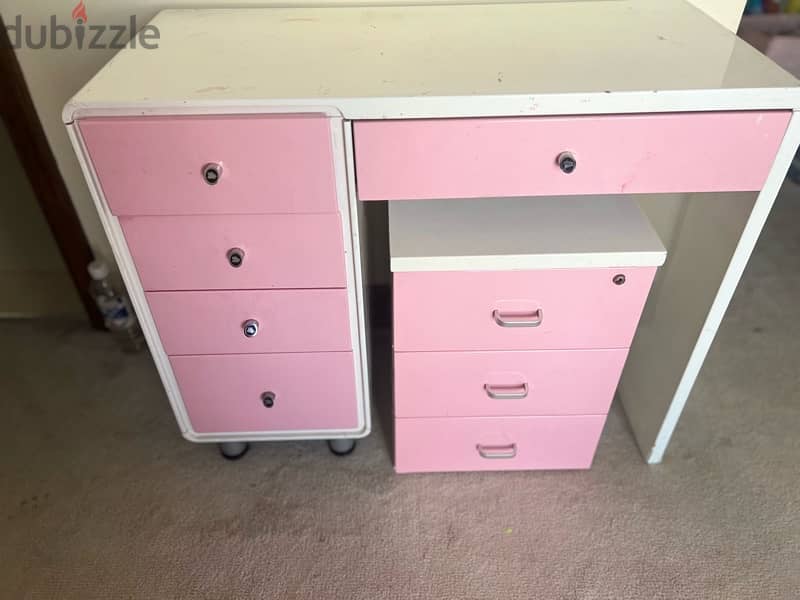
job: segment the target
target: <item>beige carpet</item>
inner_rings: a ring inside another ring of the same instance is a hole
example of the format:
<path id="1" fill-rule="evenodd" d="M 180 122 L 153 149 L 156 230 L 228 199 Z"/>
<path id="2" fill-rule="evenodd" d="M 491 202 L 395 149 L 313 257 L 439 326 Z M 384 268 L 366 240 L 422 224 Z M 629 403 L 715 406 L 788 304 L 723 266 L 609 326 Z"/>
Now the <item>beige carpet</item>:
<path id="1" fill-rule="evenodd" d="M 394 476 L 381 426 L 348 458 L 335 458 L 321 442 L 256 445 L 242 462 L 221 461 L 214 446 L 197 446 L 181 440 L 148 355 L 127 358 L 116 350 L 110 338 L 66 323 L 0 322 L 0 440 L 0 599 L 58 599 L 175 598 L 466 599 L 800 598 L 800 193 L 788 187 L 774 212 L 714 346 L 663 466 L 644 465 L 619 408 L 613 409 L 591 472 Z"/>

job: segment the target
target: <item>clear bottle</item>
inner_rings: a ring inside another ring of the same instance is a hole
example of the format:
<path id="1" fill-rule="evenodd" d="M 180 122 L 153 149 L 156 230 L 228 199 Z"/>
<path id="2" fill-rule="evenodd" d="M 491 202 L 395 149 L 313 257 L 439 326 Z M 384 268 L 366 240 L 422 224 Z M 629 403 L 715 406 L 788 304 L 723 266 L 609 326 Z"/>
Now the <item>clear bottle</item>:
<path id="1" fill-rule="evenodd" d="M 138 321 L 131 307 L 128 298 L 117 292 L 109 281 L 109 266 L 102 261 L 96 260 L 88 264 L 88 271 L 92 279 L 89 290 L 97 305 L 104 319 L 105 325 L 125 352 L 136 352 L 142 349 L 145 343 Z"/>

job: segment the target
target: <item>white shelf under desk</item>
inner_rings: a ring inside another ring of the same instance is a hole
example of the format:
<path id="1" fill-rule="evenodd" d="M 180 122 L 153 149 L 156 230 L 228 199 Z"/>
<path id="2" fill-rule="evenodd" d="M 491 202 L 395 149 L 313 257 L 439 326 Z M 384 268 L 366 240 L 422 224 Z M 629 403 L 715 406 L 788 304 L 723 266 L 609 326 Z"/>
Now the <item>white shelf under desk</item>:
<path id="1" fill-rule="evenodd" d="M 396 201 L 389 204 L 391 271 L 509 270 L 630 266 L 659 266 L 664 263 L 666 252 L 659 238 L 633 197 L 617 196 L 577 196 L 462 200 Z"/>

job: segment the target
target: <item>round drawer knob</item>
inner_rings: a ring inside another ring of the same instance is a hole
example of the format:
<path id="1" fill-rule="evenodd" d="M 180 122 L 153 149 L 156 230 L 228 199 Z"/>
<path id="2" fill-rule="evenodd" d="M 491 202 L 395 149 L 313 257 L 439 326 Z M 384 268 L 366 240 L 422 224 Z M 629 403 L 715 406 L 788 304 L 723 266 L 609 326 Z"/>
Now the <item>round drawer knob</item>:
<path id="1" fill-rule="evenodd" d="M 216 185 L 222 177 L 222 165 L 218 163 L 209 163 L 203 166 L 202 173 L 203 178 L 208 185 Z"/>
<path id="2" fill-rule="evenodd" d="M 563 172 L 567 174 L 571 174 L 575 170 L 577 166 L 577 162 L 574 156 L 571 152 L 561 152 L 558 156 L 556 161 L 559 167 Z"/>
<path id="3" fill-rule="evenodd" d="M 276 397 L 275 392 L 268 391 L 261 394 L 261 400 L 263 404 L 266 408 L 272 408 L 274 405 Z"/>
<path id="4" fill-rule="evenodd" d="M 245 337 L 251 338 L 256 336 L 259 329 L 259 325 L 258 321 L 253 319 L 249 319 L 243 323 L 242 327 Z"/>
<path id="5" fill-rule="evenodd" d="M 624 284 L 626 281 L 626 276 L 623 274 L 618 274 L 614 276 L 612 280 L 614 284 L 619 286 Z"/>
<path id="6" fill-rule="evenodd" d="M 239 268 L 243 263 L 245 253 L 242 249 L 238 248 L 231 248 L 227 253 L 227 259 L 230 265 L 235 268 Z"/>

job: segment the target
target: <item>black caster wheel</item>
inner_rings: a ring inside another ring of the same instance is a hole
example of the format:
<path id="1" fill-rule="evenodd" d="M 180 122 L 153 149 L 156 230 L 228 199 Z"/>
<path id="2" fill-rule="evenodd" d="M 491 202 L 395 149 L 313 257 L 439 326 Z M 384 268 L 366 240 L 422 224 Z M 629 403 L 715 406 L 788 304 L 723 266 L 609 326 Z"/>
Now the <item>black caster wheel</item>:
<path id="1" fill-rule="evenodd" d="M 356 440 L 352 439 L 332 439 L 327 441 L 330 452 L 337 456 L 346 456 L 352 453 L 356 446 Z"/>
<path id="2" fill-rule="evenodd" d="M 223 457 L 227 460 L 233 461 L 238 460 L 244 456 L 248 451 L 250 447 L 249 443 L 245 442 L 224 442 L 218 444 L 219 451 Z"/>

